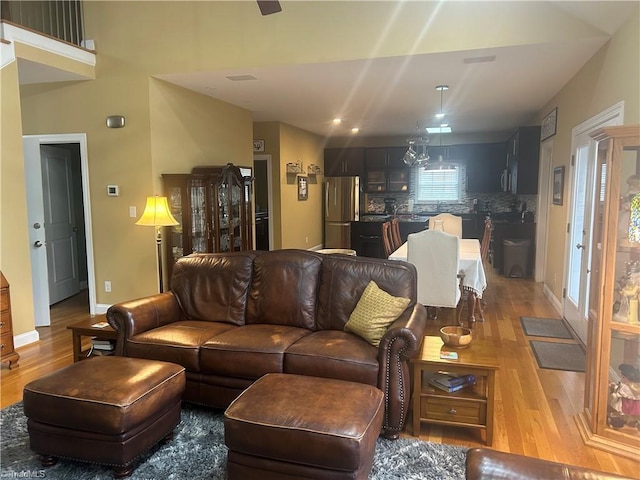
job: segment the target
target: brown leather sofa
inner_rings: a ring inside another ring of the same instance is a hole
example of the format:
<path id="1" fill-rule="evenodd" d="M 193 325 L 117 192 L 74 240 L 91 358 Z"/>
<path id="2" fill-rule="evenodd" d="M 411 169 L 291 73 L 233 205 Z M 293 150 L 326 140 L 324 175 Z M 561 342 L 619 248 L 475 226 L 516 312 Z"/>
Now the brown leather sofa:
<path id="1" fill-rule="evenodd" d="M 134 357 L 168 361 L 185 366 L 187 379 L 184 400 L 224 409 L 246 388 L 266 373 L 288 373 L 353 381 L 377 386 L 385 395 L 384 436 L 396 438 L 404 426 L 410 401 L 410 373 L 408 360 L 418 352 L 425 328 L 427 315 L 424 307 L 416 302 L 416 270 L 409 263 L 335 254 L 327 255 L 304 250 L 277 250 L 269 252 L 238 252 L 223 254 L 193 254 L 178 260 L 173 269 L 170 292 L 112 305 L 107 312 L 108 323 L 118 331 L 116 354 Z M 343 329 L 370 279 L 393 296 L 410 298 L 410 305 L 389 328 L 377 347 Z"/>
<path id="2" fill-rule="evenodd" d="M 466 462 L 466 480 L 473 480 L 576 480 L 631 480 L 626 477 L 576 466 L 559 463 L 537 458 L 502 452 L 486 448 L 474 448 L 467 451 Z"/>

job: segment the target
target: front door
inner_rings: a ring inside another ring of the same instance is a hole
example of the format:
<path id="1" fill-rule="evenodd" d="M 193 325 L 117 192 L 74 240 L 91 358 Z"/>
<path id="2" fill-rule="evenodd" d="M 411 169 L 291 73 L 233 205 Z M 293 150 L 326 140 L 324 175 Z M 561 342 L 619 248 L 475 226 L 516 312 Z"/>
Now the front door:
<path id="1" fill-rule="evenodd" d="M 574 150 L 572 195 L 570 197 L 567 254 L 567 261 L 564 306 L 564 316 L 582 341 L 586 344 L 587 330 L 587 304 L 589 281 L 588 259 L 590 258 L 591 204 L 590 200 L 593 195 L 593 187 L 592 183 L 595 150 L 587 134 L 583 134 L 577 137 L 577 145 Z"/>
<path id="2" fill-rule="evenodd" d="M 74 216 L 73 197 L 72 157 L 69 151 L 63 148 L 46 145 L 41 145 L 41 152 L 43 197 L 46 246 L 49 289 L 49 304 L 53 304 L 79 293 L 80 289 L 78 270 L 77 245 L 77 229 Z"/>

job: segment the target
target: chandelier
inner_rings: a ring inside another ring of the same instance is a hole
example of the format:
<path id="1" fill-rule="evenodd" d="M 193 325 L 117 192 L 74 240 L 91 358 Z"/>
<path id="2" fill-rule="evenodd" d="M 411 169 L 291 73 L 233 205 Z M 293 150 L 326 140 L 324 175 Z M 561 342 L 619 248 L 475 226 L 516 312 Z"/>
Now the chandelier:
<path id="1" fill-rule="evenodd" d="M 427 170 L 432 170 L 455 169 L 456 167 L 443 159 L 442 155 L 438 155 L 438 159 L 431 159 L 428 152 L 428 147 L 429 139 L 427 135 L 419 135 L 423 131 L 418 121 L 416 128 L 418 135 L 407 139 L 409 147 L 403 158 L 404 163 L 410 166 L 418 166 L 423 167 Z M 439 113 L 435 115 L 438 120 L 442 121 L 445 115 L 443 109 L 443 92 L 449 89 L 449 85 L 438 85 L 434 88 L 440 92 L 440 109 Z M 443 129 L 449 125 L 442 123 L 436 130 L 439 134 L 439 143 L 442 147 L 442 137 Z M 418 153 L 418 147 L 421 147 L 421 153 Z"/>

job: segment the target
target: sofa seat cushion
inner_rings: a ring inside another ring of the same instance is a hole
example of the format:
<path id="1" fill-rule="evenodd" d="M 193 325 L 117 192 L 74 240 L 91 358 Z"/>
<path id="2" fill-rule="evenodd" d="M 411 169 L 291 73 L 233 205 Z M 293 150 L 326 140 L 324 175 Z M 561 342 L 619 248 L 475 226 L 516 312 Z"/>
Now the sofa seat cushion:
<path id="1" fill-rule="evenodd" d="M 285 354 L 284 373 L 330 378 L 368 384 L 377 386 L 379 366 L 377 358 L 378 349 L 359 337 L 349 332 L 332 330 L 325 330 L 312 333 L 301 339 L 288 348 Z"/>
<path id="2" fill-rule="evenodd" d="M 284 353 L 291 345 L 311 332 L 307 329 L 282 325 L 260 324 L 253 324 L 240 327 L 212 338 L 203 344 L 200 353 L 200 364 L 202 373 L 242 378 L 256 379 L 267 373 L 279 373 L 283 372 Z"/>
<path id="3" fill-rule="evenodd" d="M 200 371 L 199 352 L 201 345 L 211 338 L 240 327 L 227 323 L 188 320 L 176 322 L 150 330 L 133 336 L 127 341 L 126 356 L 167 361 L 181 365 L 190 371 L 196 372 Z"/>

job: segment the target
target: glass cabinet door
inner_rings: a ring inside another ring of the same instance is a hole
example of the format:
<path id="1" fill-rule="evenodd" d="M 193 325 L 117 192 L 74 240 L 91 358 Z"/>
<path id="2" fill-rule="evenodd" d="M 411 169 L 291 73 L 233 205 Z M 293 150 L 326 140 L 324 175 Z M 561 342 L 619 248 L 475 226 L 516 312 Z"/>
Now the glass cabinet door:
<path id="1" fill-rule="evenodd" d="M 190 187 L 191 217 L 191 241 L 192 252 L 197 253 L 209 252 L 208 245 L 207 210 L 206 193 L 206 178 L 195 177 L 197 178 L 192 178 Z"/>
<path id="2" fill-rule="evenodd" d="M 585 385 L 585 411 L 579 416 L 579 425 L 587 444 L 621 455 L 633 458 L 640 456 L 640 190 L 640 126 L 606 127 L 593 135 L 597 142 L 596 194 L 594 198 L 594 219 L 591 261 L 591 277 L 589 304 L 589 323 Z"/>

